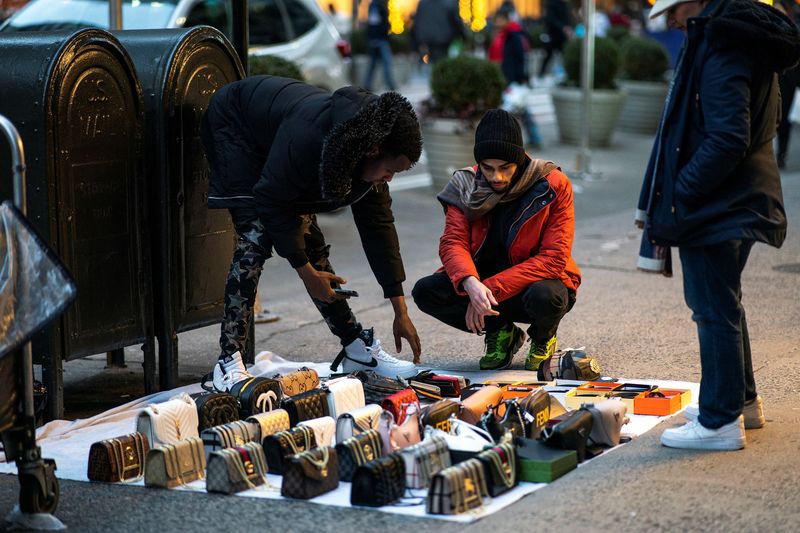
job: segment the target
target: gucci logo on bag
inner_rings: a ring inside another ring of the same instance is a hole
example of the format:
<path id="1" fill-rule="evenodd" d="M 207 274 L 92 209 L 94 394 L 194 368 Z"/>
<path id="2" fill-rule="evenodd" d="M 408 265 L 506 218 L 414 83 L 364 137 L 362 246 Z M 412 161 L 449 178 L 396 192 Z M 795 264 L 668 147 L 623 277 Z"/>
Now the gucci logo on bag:
<path id="1" fill-rule="evenodd" d="M 366 458 L 368 462 L 374 460 L 374 453 L 372 447 L 368 444 L 367 443 L 364 447 L 364 453 Z"/>
<path id="2" fill-rule="evenodd" d="M 260 394 L 257 399 L 255 405 L 257 412 L 267 412 L 273 410 L 273 401 L 277 401 L 277 396 L 274 391 L 268 391 L 268 392 Z"/>
<path id="3" fill-rule="evenodd" d="M 247 474 L 248 475 L 253 475 L 255 471 L 255 468 L 252 462 L 248 460 L 249 461 L 245 461 L 244 467 Z"/>

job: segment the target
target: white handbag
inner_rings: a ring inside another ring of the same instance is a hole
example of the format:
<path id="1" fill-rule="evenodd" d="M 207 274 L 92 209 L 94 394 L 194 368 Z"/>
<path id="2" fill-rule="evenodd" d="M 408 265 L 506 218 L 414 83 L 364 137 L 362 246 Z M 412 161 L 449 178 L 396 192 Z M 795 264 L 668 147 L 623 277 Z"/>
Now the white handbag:
<path id="1" fill-rule="evenodd" d="M 349 438 L 358 435 L 363 432 L 370 429 L 378 430 L 380 421 L 381 414 L 383 410 L 381 406 L 376 404 L 372 404 L 341 414 L 336 421 L 336 441 L 340 443 Z"/>
<path id="2" fill-rule="evenodd" d="M 290 420 L 288 412 L 283 409 L 275 409 L 270 411 L 252 415 L 245 420 L 248 422 L 253 422 L 259 424 L 260 430 L 261 441 L 267 437 L 276 433 L 290 429 Z"/>
<path id="3" fill-rule="evenodd" d="M 364 391 L 362 382 L 358 379 L 346 377 L 328 381 L 324 387 L 327 392 L 327 397 L 329 408 L 329 414 L 332 418 L 337 419 L 339 415 L 366 406 Z"/>
<path id="4" fill-rule="evenodd" d="M 198 428 L 199 422 L 196 405 L 192 398 L 188 394 L 182 393 L 166 402 L 148 405 L 138 414 L 136 431 L 144 434 L 148 438 L 151 448 L 166 444 L 175 444 L 189 438 L 199 438 Z"/>
<path id="5" fill-rule="evenodd" d="M 405 464 L 406 482 L 407 487 L 414 489 L 427 488 L 433 476 L 443 469 L 451 466 L 451 455 L 446 440 L 440 435 L 432 434 L 427 436 L 424 440 L 412 446 L 398 450 Z M 431 428 L 432 431 L 444 432 Z"/>
<path id="6" fill-rule="evenodd" d="M 318 447 L 327 446 L 335 446 L 336 443 L 334 439 L 336 435 L 336 422 L 331 416 L 325 416 L 300 422 L 296 425 L 309 427 L 314 431 L 316 443 Z"/>

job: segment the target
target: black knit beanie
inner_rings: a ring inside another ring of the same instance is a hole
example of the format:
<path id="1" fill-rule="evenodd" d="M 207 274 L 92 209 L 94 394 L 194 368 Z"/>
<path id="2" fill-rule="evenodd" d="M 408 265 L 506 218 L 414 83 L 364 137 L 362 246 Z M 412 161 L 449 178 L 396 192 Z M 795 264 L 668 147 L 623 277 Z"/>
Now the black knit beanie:
<path id="1" fill-rule="evenodd" d="M 499 109 L 493 109 L 486 112 L 477 126 L 475 137 L 474 154 L 477 163 L 487 159 L 497 159 L 521 165 L 525 159 L 525 154 L 521 129 L 516 119 L 509 112 Z"/>

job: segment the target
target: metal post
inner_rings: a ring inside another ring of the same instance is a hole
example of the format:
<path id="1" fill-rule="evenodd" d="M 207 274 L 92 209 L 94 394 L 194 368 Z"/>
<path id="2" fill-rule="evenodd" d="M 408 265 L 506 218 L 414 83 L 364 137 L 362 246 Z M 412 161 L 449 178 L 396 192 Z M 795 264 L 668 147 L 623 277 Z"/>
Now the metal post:
<path id="1" fill-rule="evenodd" d="M 351 25 L 350 42 L 352 46 L 354 36 L 358 29 L 358 16 L 359 0 L 352 0 L 351 21 Z M 352 85 L 358 85 L 357 79 L 358 75 L 355 56 L 351 48 L 350 63 L 350 80 Z"/>
<path id="2" fill-rule="evenodd" d="M 232 38 L 234 47 L 242 63 L 244 69 L 245 77 L 249 74 L 248 47 L 249 47 L 249 31 L 248 4 L 247 0 L 232 0 L 233 15 Z"/>
<path id="3" fill-rule="evenodd" d="M 123 21 L 122 4 L 122 0 L 109 0 L 109 30 L 121 30 Z"/>
<path id="4" fill-rule="evenodd" d="M 582 98 L 581 113 L 582 126 L 581 130 L 580 147 L 576 163 L 578 174 L 585 179 L 591 178 L 591 165 L 590 134 L 592 117 L 591 96 L 594 80 L 594 54 L 595 42 L 594 27 L 595 7 L 594 0 L 583 0 L 582 7 L 584 17 L 583 21 L 585 30 L 582 46 L 581 75 Z"/>

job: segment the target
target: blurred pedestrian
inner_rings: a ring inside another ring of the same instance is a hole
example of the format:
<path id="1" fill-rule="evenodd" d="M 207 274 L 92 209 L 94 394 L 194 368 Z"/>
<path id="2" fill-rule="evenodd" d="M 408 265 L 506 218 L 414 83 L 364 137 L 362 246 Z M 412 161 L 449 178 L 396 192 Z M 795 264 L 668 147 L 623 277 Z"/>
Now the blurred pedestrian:
<path id="1" fill-rule="evenodd" d="M 540 78 L 544 77 L 547 72 L 547 68 L 555 53 L 561 53 L 567 41 L 573 34 L 574 23 L 570 7 L 566 0 L 546 0 L 545 7 L 544 21 L 547 38 L 545 44 L 545 49 L 546 53 L 541 65 L 539 73 Z"/>
<path id="2" fill-rule="evenodd" d="M 795 99 L 795 94 L 797 89 L 800 84 L 800 65 L 797 65 L 780 74 L 779 80 L 779 84 L 781 96 L 781 120 L 777 132 L 778 145 L 777 158 L 778 167 L 783 170 L 786 166 L 786 162 L 792 129 L 791 113 Z M 778 9 L 797 25 L 797 20 L 793 3 L 787 2 L 779 2 L 774 5 Z"/>
<path id="3" fill-rule="evenodd" d="M 458 11 L 458 0 L 420 0 L 415 15 L 413 28 L 417 42 L 427 49 L 429 63 L 434 63 L 448 56 L 448 52 L 450 47 L 456 39 L 463 39 L 465 35 L 465 30 Z"/>
<path id="4" fill-rule="evenodd" d="M 392 54 L 388 37 L 390 28 L 388 4 L 388 0 L 371 0 L 368 11 L 367 26 L 367 35 L 370 64 L 364 82 L 364 86 L 367 90 L 371 90 L 374 73 L 379 61 L 383 67 L 385 85 L 390 90 L 394 90 L 395 86 L 392 75 Z"/>
<path id="5" fill-rule="evenodd" d="M 683 31 L 686 37 L 667 99 L 638 204 L 637 220 L 644 225 L 647 244 L 659 247 L 678 246 L 682 266 L 684 298 L 697 325 L 701 367 L 699 408 L 686 410 L 689 423 L 662 432 L 661 444 L 675 448 L 734 450 L 746 446 L 745 429 L 764 426 L 762 399 L 756 392 L 747 322 L 742 304 L 742 273 L 754 243 L 759 241 L 778 247 L 784 242 L 787 225 L 780 180 L 772 145 L 779 117 L 778 73 L 800 60 L 800 34 L 787 17 L 768 5 L 750 0 L 657 0 L 650 14 L 651 18 L 666 13 L 669 26 Z"/>

